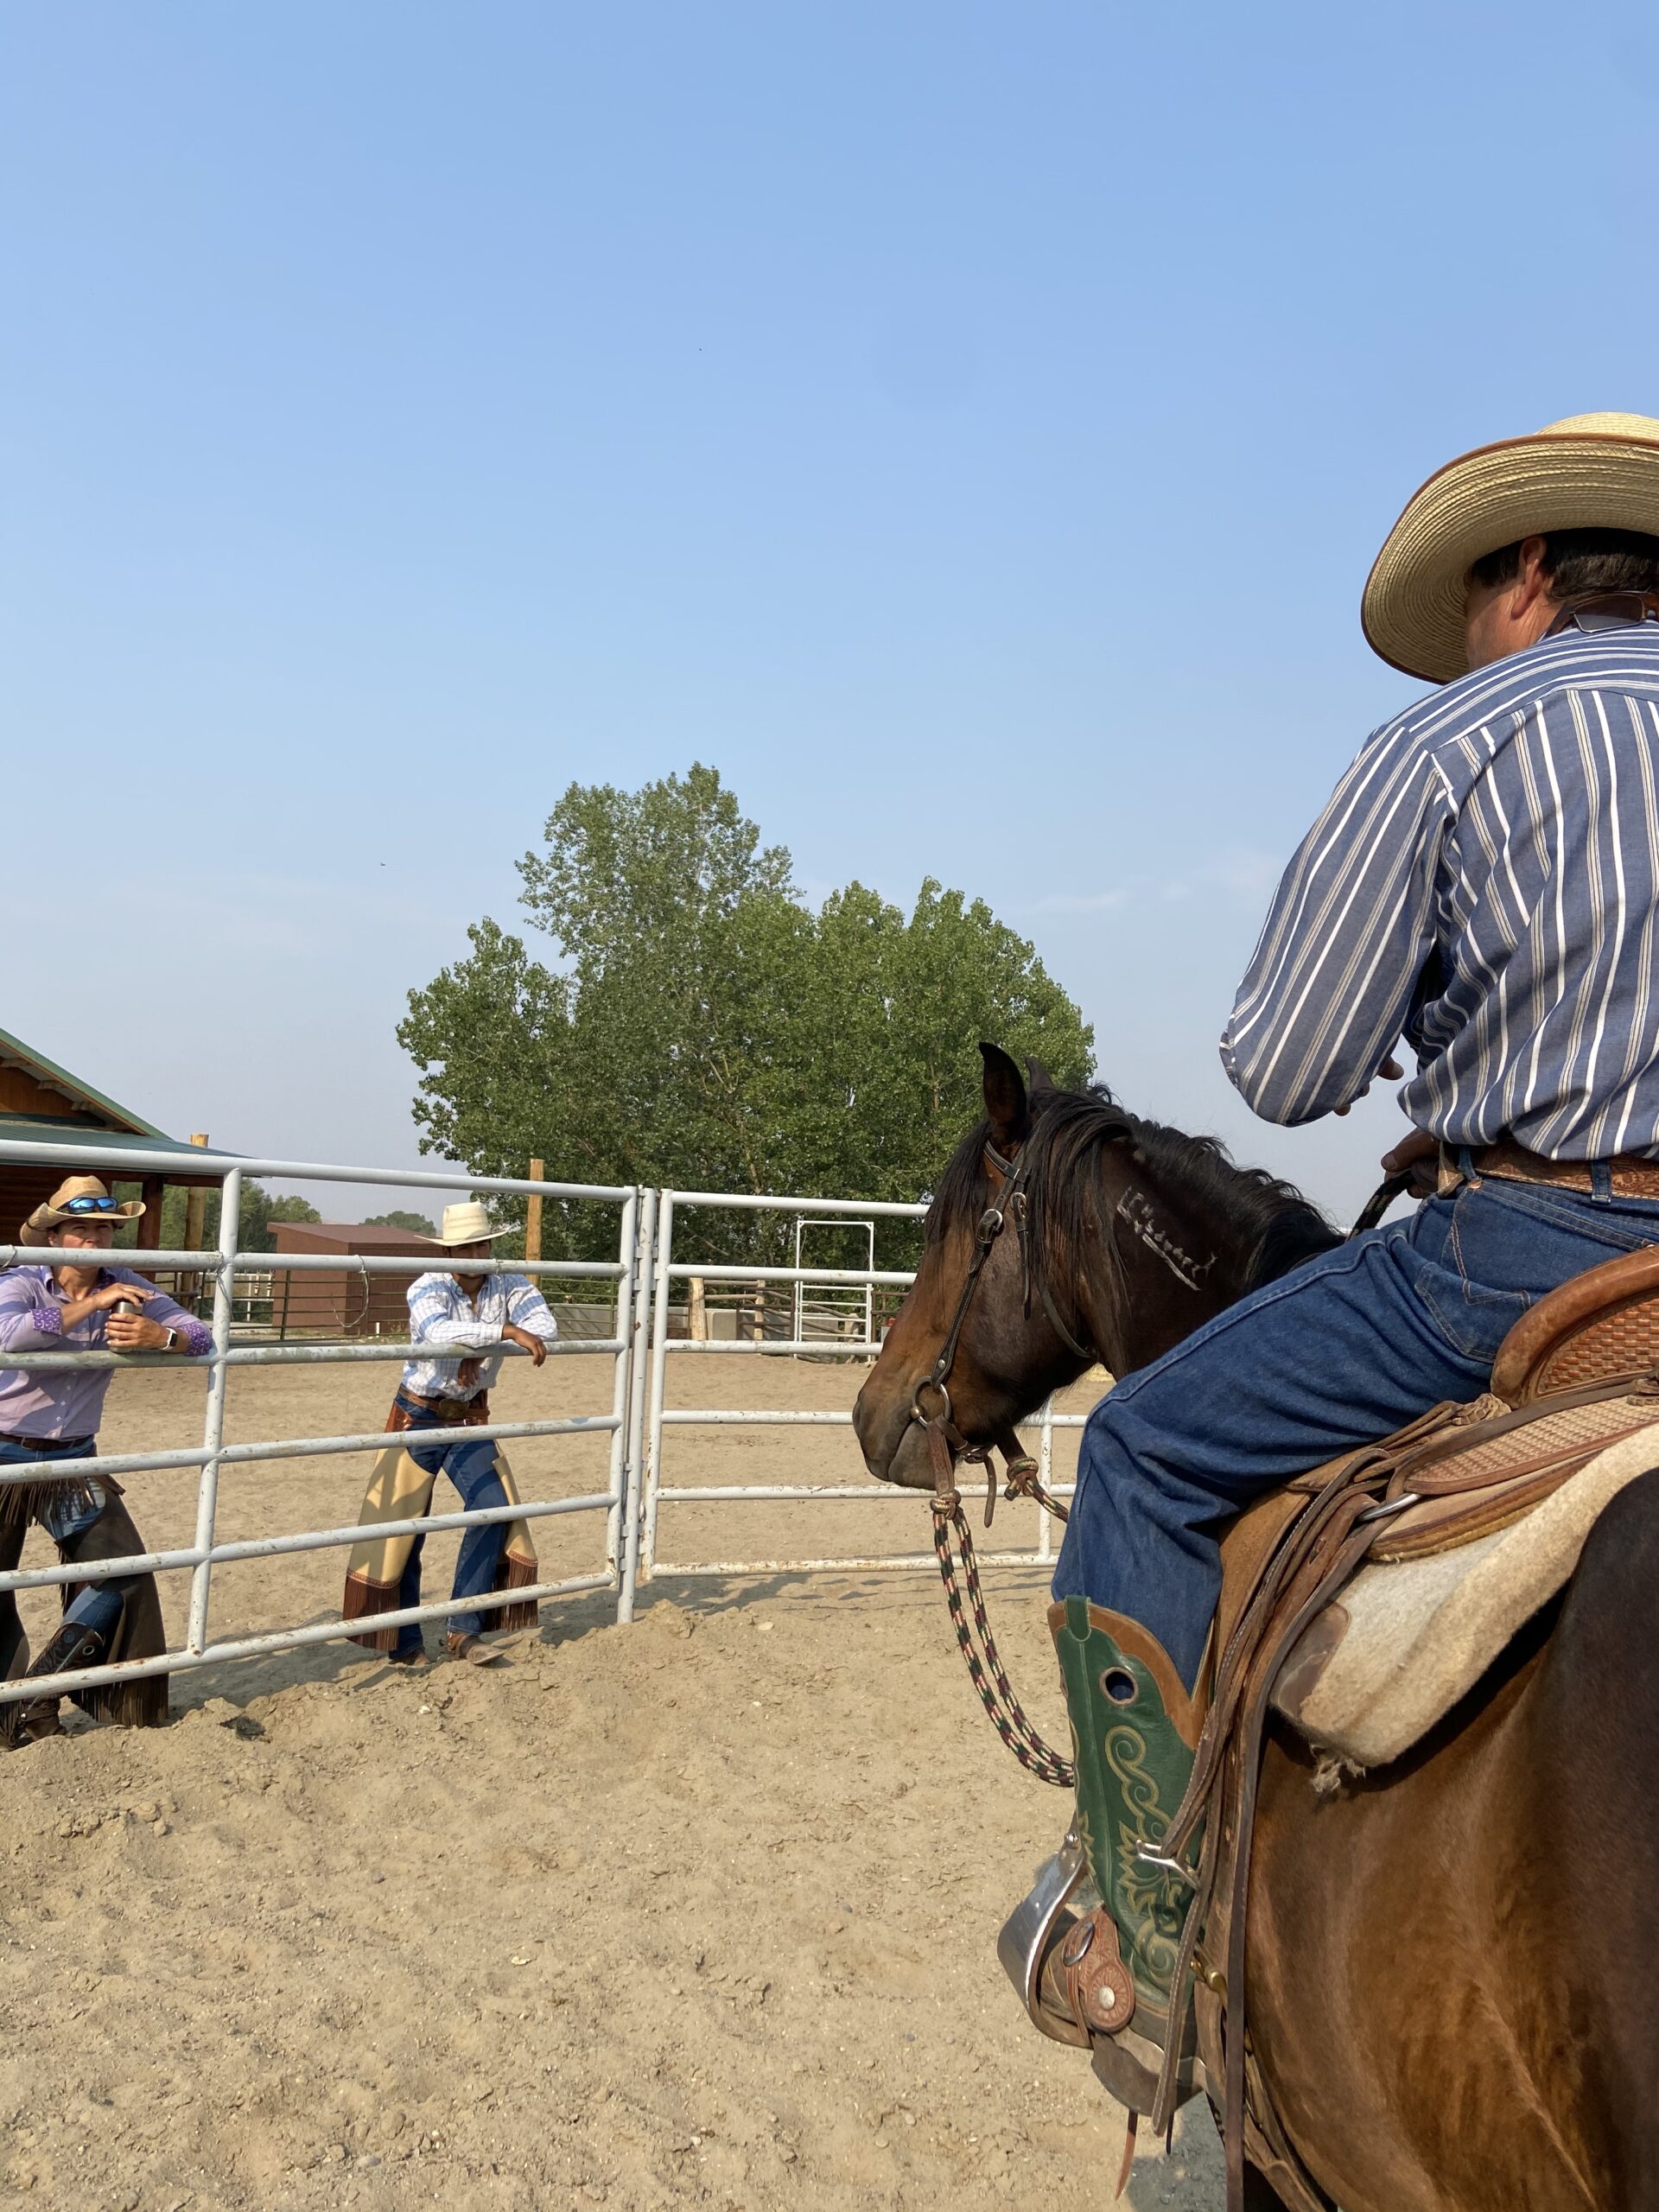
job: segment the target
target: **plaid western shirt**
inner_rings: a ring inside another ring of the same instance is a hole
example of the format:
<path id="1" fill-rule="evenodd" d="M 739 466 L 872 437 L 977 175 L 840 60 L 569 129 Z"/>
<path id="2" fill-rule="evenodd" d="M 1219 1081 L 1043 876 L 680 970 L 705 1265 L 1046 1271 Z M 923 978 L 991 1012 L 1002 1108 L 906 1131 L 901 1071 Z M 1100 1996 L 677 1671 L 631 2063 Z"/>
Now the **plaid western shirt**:
<path id="1" fill-rule="evenodd" d="M 426 1356 L 404 1363 L 402 1387 L 418 1395 L 468 1400 L 493 1386 L 502 1365 L 502 1329 L 509 1322 L 552 1344 L 557 1338 L 556 1324 L 540 1294 L 527 1276 L 513 1274 L 486 1275 L 474 1301 L 467 1298 L 454 1274 L 429 1273 L 415 1279 L 407 1294 L 411 1341 L 427 1350 Z M 459 1381 L 461 1360 L 486 1354 L 495 1346 L 493 1356 L 483 1357 L 475 1377 L 465 1385 Z"/>
<path id="2" fill-rule="evenodd" d="M 1221 1045 L 1224 1065 L 1252 1109 L 1270 1122 L 1301 1124 L 1353 1101 L 1403 1033 L 1419 1062 L 1399 1099 L 1411 1122 L 1452 1145 L 1484 1146 L 1506 1135 L 1549 1158 L 1580 1160 L 1659 1151 L 1659 626 L 1649 622 L 1590 634 L 1573 627 L 1458 680 L 1408 709 L 1370 737 L 1284 874 Z"/>

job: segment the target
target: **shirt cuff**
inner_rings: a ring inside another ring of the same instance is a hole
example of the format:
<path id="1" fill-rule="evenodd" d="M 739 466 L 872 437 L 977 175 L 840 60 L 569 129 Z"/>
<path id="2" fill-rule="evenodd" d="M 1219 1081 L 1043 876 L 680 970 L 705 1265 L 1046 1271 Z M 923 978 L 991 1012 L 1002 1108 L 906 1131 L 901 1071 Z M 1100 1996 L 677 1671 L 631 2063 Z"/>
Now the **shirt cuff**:
<path id="1" fill-rule="evenodd" d="M 9 1350 L 54 1348 L 62 1344 L 61 1307 L 54 1302 L 48 1300 L 31 1306 L 16 1315 L 12 1329 L 4 1340 Z"/>

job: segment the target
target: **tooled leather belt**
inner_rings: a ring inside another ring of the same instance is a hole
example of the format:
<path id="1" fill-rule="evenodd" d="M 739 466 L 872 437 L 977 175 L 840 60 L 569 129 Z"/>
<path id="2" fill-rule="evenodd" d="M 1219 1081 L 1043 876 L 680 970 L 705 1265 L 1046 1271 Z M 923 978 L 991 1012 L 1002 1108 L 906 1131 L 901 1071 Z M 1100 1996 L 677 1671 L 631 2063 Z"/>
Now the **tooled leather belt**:
<path id="1" fill-rule="evenodd" d="M 1492 1146 L 1471 1152 L 1474 1173 L 1484 1176 L 1554 1185 L 1589 1194 L 1594 1191 L 1593 1166 L 1606 1168 L 1614 1195 L 1659 1199 L 1659 1160 L 1637 1154 L 1620 1154 L 1599 1162 L 1551 1160 L 1505 1139 Z"/>
<path id="2" fill-rule="evenodd" d="M 401 1388 L 396 1395 L 407 1405 L 438 1417 L 445 1425 L 480 1424 L 488 1420 L 488 1393 L 480 1391 L 469 1400 L 426 1395 Z"/>

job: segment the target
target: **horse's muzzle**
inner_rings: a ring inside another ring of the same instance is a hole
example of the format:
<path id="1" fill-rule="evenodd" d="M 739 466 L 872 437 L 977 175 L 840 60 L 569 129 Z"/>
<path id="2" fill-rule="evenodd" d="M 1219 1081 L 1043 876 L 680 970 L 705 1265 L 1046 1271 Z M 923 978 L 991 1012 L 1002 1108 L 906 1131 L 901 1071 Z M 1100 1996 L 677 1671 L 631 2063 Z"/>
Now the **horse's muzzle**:
<path id="1" fill-rule="evenodd" d="M 892 1410 L 878 1419 L 861 1402 L 854 1413 L 854 1425 L 868 1469 L 877 1479 L 903 1487 L 931 1491 L 934 1478 L 925 1433 L 918 1423 Z"/>

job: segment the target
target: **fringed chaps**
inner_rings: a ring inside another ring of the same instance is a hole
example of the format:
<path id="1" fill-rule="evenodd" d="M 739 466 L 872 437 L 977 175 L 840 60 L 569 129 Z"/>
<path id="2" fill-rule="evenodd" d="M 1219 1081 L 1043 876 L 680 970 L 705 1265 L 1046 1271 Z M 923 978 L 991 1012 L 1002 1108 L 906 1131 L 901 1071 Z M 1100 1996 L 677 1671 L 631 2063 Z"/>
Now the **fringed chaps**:
<path id="1" fill-rule="evenodd" d="M 101 1475 L 95 1484 L 105 1499 L 98 1517 L 89 1527 L 56 1544 L 64 1564 L 129 1556 L 143 1551 L 143 1541 L 125 1505 L 119 1485 Z M 113 1632 L 105 1658 L 111 1664 L 158 1656 L 167 1647 L 156 1576 L 146 1573 L 136 1578 L 124 1594 L 122 1613 Z M 74 1701 L 93 1718 L 130 1726 L 162 1726 L 168 1717 L 168 1677 L 161 1675 L 73 1693 Z M 17 1567 L 28 1528 L 41 1501 L 36 1493 L 49 1487 L 45 1484 L 0 1492 L 0 1572 Z M 12 1591 L 0 1592 L 0 1675 L 14 1679 L 26 1672 L 30 1652 Z M 66 1611 L 84 1584 L 60 1586 L 60 1607 Z M 26 1502 L 14 1506 L 12 1497 Z"/>
<path id="2" fill-rule="evenodd" d="M 408 1535 L 359 1540 L 350 1552 L 341 1605 L 342 1618 L 351 1622 L 399 1609 L 399 1586 L 416 1538 Z M 387 1446 L 378 1455 L 359 1516 L 361 1526 L 423 1517 L 429 1512 L 437 1475 L 423 1471 L 404 1445 Z M 505 1522 L 505 1540 L 492 1588 L 499 1592 L 531 1587 L 539 1579 L 537 1557 L 524 1522 Z M 503 1630 L 528 1630 L 537 1625 L 538 1606 L 533 1602 L 493 1608 L 489 1623 Z M 366 1649 L 390 1653 L 397 1648 L 397 1630 L 366 1630 L 351 1639 Z M 505 1458 L 497 1446 L 494 1469 L 509 1504 L 520 1503 Z M 395 1402 L 386 1424 L 387 1433 L 399 1434 L 412 1428 L 409 1414 Z M 488 1418 L 487 1402 L 474 1400 L 464 1420 L 450 1425 L 481 1426 Z"/>

